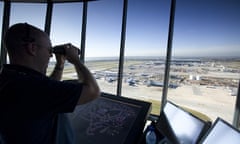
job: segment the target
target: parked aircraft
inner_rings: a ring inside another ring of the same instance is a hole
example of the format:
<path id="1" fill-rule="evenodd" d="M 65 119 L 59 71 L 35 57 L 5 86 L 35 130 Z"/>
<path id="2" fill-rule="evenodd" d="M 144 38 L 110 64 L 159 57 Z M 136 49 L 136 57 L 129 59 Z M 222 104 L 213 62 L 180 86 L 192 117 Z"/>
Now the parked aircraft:
<path id="1" fill-rule="evenodd" d="M 154 80 L 149 80 L 147 83 L 148 88 L 149 87 L 152 86 L 163 87 L 164 86 L 162 82 L 152 81 Z"/>
<path id="2" fill-rule="evenodd" d="M 105 80 L 111 83 L 112 82 L 117 80 L 117 77 L 107 76 L 106 75 Z"/>
<path id="3" fill-rule="evenodd" d="M 136 80 L 132 78 L 128 78 L 126 82 L 130 85 L 128 86 L 136 86 Z"/>
<path id="4" fill-rule="evenodd" d="M 147 86 L 150 87 L 151 86 L 162 87 L 165 85 L 161 82 L 150 80 L 147 82 Z M 169 84 L 168 88 L 169 87 L 170 88 L 174 88 L 174 89 L 178 87 L 178 85 L 176 84 Z"/>

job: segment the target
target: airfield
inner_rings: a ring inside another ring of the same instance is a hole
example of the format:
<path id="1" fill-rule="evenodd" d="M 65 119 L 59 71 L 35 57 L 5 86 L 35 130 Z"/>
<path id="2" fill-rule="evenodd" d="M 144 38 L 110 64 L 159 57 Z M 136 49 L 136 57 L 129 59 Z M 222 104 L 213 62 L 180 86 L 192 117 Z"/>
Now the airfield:
<path id="1" fill-rule="evenodd" d="M 217 117 L 221 117 L 231 123 L 233 118 L 236 98 L 238 83 L 240 76 L 240 69 L 239 71 L 240 60 L 204 59 L 180 59 L 172 61 L 170 74 L 169 85 L 167 96 L 167 99 L 177 104 L 200 112 L 208 116 L 213 122 Z M 124 62 L 124 65 L 122 87 L 122 96 L 151 102 L 153 103 L 152 114 L 160 114 L 160 103 L 162 95 L 164 76 L 164 69 L 165 65 L 163 60 L 155 59 L 129 59 Z M 118 60 L 99 60 L 97 61 L 86 61 L 86 65 L 91 71 L 93 75 L 96 79 L 102 91 L 114 94 L 116 94 L 117 88 Z M 63 80 L 70 79 L 76 79 L 77 76 L 72 65 L 67 65 L 64 70 Z M 50 72 L 53 66 L 50 66 L 48 70 Z"/>

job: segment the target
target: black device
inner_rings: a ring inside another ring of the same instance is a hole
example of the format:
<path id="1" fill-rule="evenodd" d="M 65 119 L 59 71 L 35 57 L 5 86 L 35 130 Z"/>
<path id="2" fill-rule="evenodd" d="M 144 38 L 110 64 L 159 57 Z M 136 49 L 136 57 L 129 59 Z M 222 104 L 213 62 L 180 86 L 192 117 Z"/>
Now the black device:
<path id="1" fill-rule="evenodd" d="M 56 54 L 60 54 L 65 55 L 66 51 L 65 53 L 65 48 L 63 47 L 73 47 L 73 45 L 69 43 L 70 44 L 64 44 L 55 46 L 52 48 L 52 52 Z M 80 49 L 78 49 L 78 55 L 80 55 Z"/>

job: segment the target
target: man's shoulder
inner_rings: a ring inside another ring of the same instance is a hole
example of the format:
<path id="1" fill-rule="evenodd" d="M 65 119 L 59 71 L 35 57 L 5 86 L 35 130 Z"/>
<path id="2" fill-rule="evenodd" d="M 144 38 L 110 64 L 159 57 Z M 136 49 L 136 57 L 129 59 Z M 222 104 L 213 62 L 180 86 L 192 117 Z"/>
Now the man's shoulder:
<path id="1" fill-rule="evenodd" d="M 28 67 L 23 66 L 19 65 L 9 64 L 5 64 L 4 66 L 3 64 L 2 73 L 5 74 L 10 74 L 25 75 L 32 75 L 41 76 L 45 76 L 45 75 L 37 71 L 35 71 L 35 70 Z"/>
<path id="2" fill-rule="evenodd" d="M 46 80 L 50 80 L 50 78 L 41 73 L 29 68 L 23 66 L 7 64 L 8 65 L 4 65 L 1 71 L 0 76 L 2 79 L 10 81 L 19 81 L 23 83 L 29 81 L 29 82 L 39 80 L 43 81 Z"/>

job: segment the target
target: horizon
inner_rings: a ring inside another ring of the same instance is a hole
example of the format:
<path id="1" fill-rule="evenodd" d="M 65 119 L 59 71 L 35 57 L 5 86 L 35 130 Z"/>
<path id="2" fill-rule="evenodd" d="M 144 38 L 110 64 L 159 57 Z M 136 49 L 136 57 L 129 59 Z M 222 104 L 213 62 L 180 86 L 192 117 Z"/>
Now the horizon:
<path id="1" fill-rule="evenodd" d="M 210 56 L 201 57 L 197 56 L 193 57 L 176 56 L 171 58 L 171 61 L 180 60 L 210 60 L 208 59 L 215 60 L 229 60 L 240 61 L 240 56 L 225 56 L 221 57 L 215 56 L 210 57 Z M 127 60 L 154 60 L 158 61 L 160 60 L 165 61 L 165 57 L 163 56 L 125 56 L 124 59 Z M 102 61 L 100 60 L 107 61 L 118 61 L 119 59 L 119 57 L 117 56 L 113 56 L 109 57 L 85 57 L 85 61 Z M 50 63 L 55 63 L 56 61 L 55 59 L 51 58 L 49 62 Z"/>
<path id="2" fill-rule="evenodd" d="M 205 55 L 207 56 L 173 56 L 171 57 L 172 59 L 177 58 L 184 59 L 188 59 L 195 58 L 193 59 L 200 58 L 214 58 L 212 59 L 217 58 L 230 58 L 228 59 L 236 58 L 236 59 L 240 58 L 240 56 L 209 56 Z M 149 56 L 143 55 L 141 56 L 124 56 L 124 58 L 158 58 L 163 59 L 167 56 Z M 93 57 L 89 56 L 91 57 L 84 57 L 87 58 L 119 58 L 119 56 L 101 56 Z"/>

